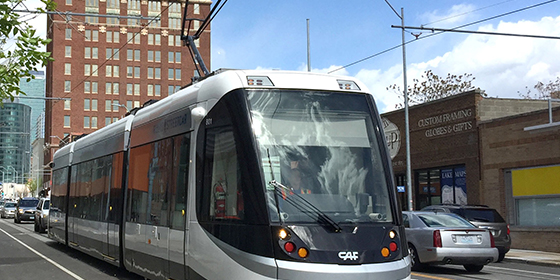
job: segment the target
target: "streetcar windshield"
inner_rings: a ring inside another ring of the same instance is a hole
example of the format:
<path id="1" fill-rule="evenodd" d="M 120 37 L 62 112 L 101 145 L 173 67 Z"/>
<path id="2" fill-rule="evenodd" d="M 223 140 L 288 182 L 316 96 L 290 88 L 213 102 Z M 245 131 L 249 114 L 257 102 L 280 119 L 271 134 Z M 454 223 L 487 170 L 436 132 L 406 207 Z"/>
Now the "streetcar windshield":
<path id="1" fill-rule="evenodd" d="M 387 174 L 380 153 L 380 143 L 379 126 L 372 114 L 365 94 L 356 94 L 332 92 L 300 91 L 256 90 L 249 92 L 248 97 L 251 108 L 253 129 L 259 146 L 262 163 L 262 170 L 265 176 L 268 202 L 271 221 L 295 223 L 325 222 L 335 228 L 342 223 L 356 223 L 389 222 L 393 220 L 388 193 Z"/>

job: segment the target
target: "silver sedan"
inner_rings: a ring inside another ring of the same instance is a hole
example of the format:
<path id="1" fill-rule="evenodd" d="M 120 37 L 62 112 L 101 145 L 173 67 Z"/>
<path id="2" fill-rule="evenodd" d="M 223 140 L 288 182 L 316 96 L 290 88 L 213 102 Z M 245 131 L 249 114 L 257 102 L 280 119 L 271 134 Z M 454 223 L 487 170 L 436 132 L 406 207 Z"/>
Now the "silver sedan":
<path id="1" fill-rule="evenodd" d="M 406 236 L 413 263 L 413 270 L 419 270 L 424 266 L 430 264 L 454 264 L 463 265 L 466 270 L 470 272 L 478 272 L 483 269 L 484 265 L 498 260 L 498 249 L 495 247 L 493 237 L 487 229 L 478 228 L 466 220 L 452 213 L 411 211 L 403 211 L 403 220 L 405 227 Z"/>

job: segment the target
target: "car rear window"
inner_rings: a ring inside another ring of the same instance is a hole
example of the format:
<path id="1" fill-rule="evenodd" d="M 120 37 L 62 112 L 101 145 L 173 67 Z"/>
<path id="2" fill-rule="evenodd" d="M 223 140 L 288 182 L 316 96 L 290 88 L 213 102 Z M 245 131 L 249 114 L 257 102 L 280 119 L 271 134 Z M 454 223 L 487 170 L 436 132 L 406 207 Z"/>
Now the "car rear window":
<path id="1" fill-rule="evenodd" d="M 16 204 L 14 203 L 9 202 L 5 204 L 5 207 L 16 207 Z"/>
<path id="2" fill-rule="evenodd" d="M 499 213 L 494 209 L 461 209 L 462 213 L 457 213 L 459 214 L 467 219 L 467 220 L 472 221 L 484 222 L 499 223 L 505 223 L 505 221 Z"/>
<path id="3" fill-rule="evenodd" d="M 428 227 L 454 227 L 467 228 L 471 228 L 476 227 L 467 221 L 461 218 L 454 215 L 439 213 L 441 214 L 418 214 L 418 216 L 424 223 Z"/>
<path id="4" fill-rule="evenodd" d="M 36 207 L 39 201 L 37 200 L 21 200 L 19 206 L 22 207 Z"/>

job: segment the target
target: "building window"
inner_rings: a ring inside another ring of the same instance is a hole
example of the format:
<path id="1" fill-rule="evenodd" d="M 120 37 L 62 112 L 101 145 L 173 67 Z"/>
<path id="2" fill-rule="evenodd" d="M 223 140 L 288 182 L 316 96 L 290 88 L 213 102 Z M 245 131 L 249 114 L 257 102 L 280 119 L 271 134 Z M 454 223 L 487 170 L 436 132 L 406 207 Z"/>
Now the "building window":
<path id="1" fill-rule="evenodd" d="M 148 84 L 147 87 L 147 96 L 153 96 L 153 91 L 154 89 L 152 84 Z"/>
<path id="2" fill-rule="evenodd" d="M 150 50 L 148 50 L 148 54 L 147 61 L 149 62 L 153 62 L 154 60 L 154 51 Z"/>
<path id="3" fill-rule="evenodd" d="M 119 77 L 119 71 L 120 67 L 117 65 L 106 65 L 106 77 Z"/>
<path id="4" fill-rule="evenodd" d="M 98 109 L 98 100 L 96 99 L 92 99 L 91 102 L 91 111 L 97 111 Z"/>
<path id="5" fill-rule="evenodd" d="M 64 72 L 65 75 L 71 75 L 71 63 L 65 63 L 64 68 L 65 69 Z"/>
<path id="6" fill-rule="evenodd" d="M 171 51 L 168 53 L 168 63 L 173 63 L 175 59 L 174 56 L 175 53 Z"/>
<path id="7" fill-rule="evenodd" d="M 140 84 L 134 84 L 134 94 L 135 96 L 139 96 L 140 94 Z"/>
<path id="8" fill-rule="evenodd" d="M 84 64 L 84 76 L 91 76 L 91 64 Z"/>
<path id="9" fill-rule="evenodd" d="M 106 34 L 106 42 L 109 43 L 119 43 L 120 40 L 119 39 L 120 33 L 117 31 L 107 31 Z"/>
<path id="10" fill-rule="evenodd" d="M 194 14 L 200 14 L 200 5 L 198 4 L 194 4 L 193 6 L 193 10 Z"/>
<path id="11" fill-rule="evenodd" d="M 182 69 L 179 68 L 175 69 L 175 80 L 181 80 L 181 70 Z"/>
<path id="12" fill-rule="evenodd" d="M 135 69 L 131 66 L 127 66 L 127 78 L 133 78 L 133 69 Z"/>
<path id="13" fill-rule="evenodd" d="M 134 101 L 134 108 L 139 108 L 140 106 L 140 101 Z"/>
<path id="14" fill-rule="evenodd" d="M 96 129 L 97 127 L 97 118 L 98 117 L 95 116 L 91 117 L 91 127 L 92 129 Z"/>
<path id="15" fill-rule="evenodd" d="M 105 117 L 105 126 L 109 126 L 107 125 L 111 124 L 111 117 Z"/>
<path id="16" fill-rule="evenodd" d="M 89 111 L 91 110 L 91 106 L 90 99 L 84 99 L 84 111 Z"/>
<path id="17" fill-rule="evenodd" d="M 157 67 L 155 68 L 154 69 L 154 78 L 157 79 L 161 79 L 161 68 Z"/>
<path id="18" fill-rule="evenodd" d="M 88 24 L 93 24 L 97 25 L 99 22 L 99 17 L 93 16 L 85 16 L 85 22 Z"/>
<path id="19" fill-rule="evenodd" d="M 72 39 L 72 29 L 70 28 L 66 28 L 65 31 L 65 39 L 70 40 Z"/>
<path id="20" fill-rule="evenodd" d="M 65 46 L 65 57 L 66 57 L 70 58 L 72 55 L 72 47 L 70 46 Z"/>
<path id="21" fill-rule="evenodd" d="M 154 92 L 155 96 L 161 96 L 161 85 L 157 84 L 154 87 Z"/>
<path id="22" fill-rule="evenodd" d="M 131 49 L 127 49 L 127 61 L 133 61 L 133 51 L 135 51 Z"/>
<path id="23" fill-rule="evenodd" d="M 66 0 L 65 3 L 67 5 L 72 5 L 72 0 Z"/>
<path id="24" fill-rule="evenodd" d="M 98 41 L 98 37 L 99 31 L 97 30 L 85 30 L 85 41 L 91 41 L 96 42 Z"/>
<path id="25" fill-rule="evenodd" d="M 181 63 L 181 52 L 176 52 L 175 55 L 175 63 Z"/>
<path id="26" fill-rule="evenodd" d="M 140 67 L 134 67 L 134 78 L 140 78 Z"/>
<path id="27" fill-rule="evenodd" d="M 119 83 L 116 82 L 114 83 L 107 82 L 106 85 L 106 94 L 111 94 L 118 95 L 119 93 Z"/>
<path id="28" fill-rule="evenodd" d="M 168 36 L 168 45 L 170 46 L 174 46 L 174 42 L 175 36 Z"/>
<path id="29" fill-rule="evenodd" d="M 126 102 L 127 109 L 128 108 L 132 109 L 133 107 L 132 108 L 133 104 L 132 101 L 128 100 Z"/>
<path id="30" fill-rule="evenodd" d="M 120 0 L 106 0 L 106 12 L 110 14 L 120 14 Z M 118 24 L 118 19 L 117 18 L 113 18 L 117 21 L 116 23 Z"/>
<path id="31" fill-rule="evenodd" d="M 65 81 L 64 86 L 64 91 L 66 92 L 70 92 L 71 90 L 71 81 L 67 81 L 69 80 Z"/>
<path id="32" fill-rule="evenodd" d="M 115 48 L 116 49 L 111 48 L 107 48 L 106 51 L 106 60 L 119 60 L 119 49 Z"/>
<path id="33" fill-rule="evenodd" d="M 64 110 L 71 110 L 71 100 L 64 100 Z"/>
<path id="34" fill-rule="evenodd" d="M 147 78 L 149 79 L 153 79 L 154 72 L 154 68 L 150 67 L 148 67 L 147 70 Z"/>
<path id="35" fill-rule="evenodd" d="M 107 112 L 111 112 L 112 110 L 112 100 L 108 99 L 106 100 L 105 101 L 106 105 L 105 110 Z"/>
<path id="36" fill-rule="evenodd" d="M 128 14 L 139 15 L 141 14 L 141 1 L 139 0 L 128 0 L 127 4 L 127 8 Z"/>
<path id="37" fill-rule="evenodd" d="M 90 128 L 90 117 L 88 116 L 84 116 L 84 128 Z"/>
<path id="38" fill-rule="evenodd" d="M 92 82 L 91 85 L 91 90 L 92 94 L 97 94 L 98 92 L 98 82 Z"/>
<path id="39" fill-rule="evenodd" d="M 66 128 L 70 128 L 70 117 L 69 115 L 65 115 L 64 118 L 64 127 Z"/>
<path id="40" fill-rule="evenodd" d="M 126 95 L 132 95 L 133 93 L 133 84 L 129 84 L 131 83 L 127 84 L 127 88 Z"/>
<path id="41" fill-rule="evenodd" d="M 84 81 L 84 93 L 91 93 L 91 82 L 89 81 Z"/>
<path id="42" fill-rule="evenodd" d="M 136 61 L 140 61 L 141 59 L 141 52 L 138 48 L 138 50 L 134 50 L 134 60 Z"/>

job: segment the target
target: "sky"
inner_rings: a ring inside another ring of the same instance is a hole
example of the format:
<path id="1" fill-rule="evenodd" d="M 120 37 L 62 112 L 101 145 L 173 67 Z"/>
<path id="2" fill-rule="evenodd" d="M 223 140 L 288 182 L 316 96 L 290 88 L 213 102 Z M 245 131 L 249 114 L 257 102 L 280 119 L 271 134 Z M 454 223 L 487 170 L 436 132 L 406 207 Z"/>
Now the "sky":
<path id="1" fill-rule="evenodd" d="M 212 39 L 211 68 L 270 69 L 307 71 L 307 19 L 309 19 L 310 64 L 313 72 L 329 72 L 392 48 L 397 48 L 332 73 L 353 76 L 364 82 L 375 97 L 379 111 L 384 112 L 394 110 L 396 104 L 402 103 L 395 92 L 385 89 L 391 85 L 396 84 L 403 88 L 403 58 L 401 29 L 392 27 L 401 25 L 400 12 L 403 7 L 405 26 L 443 28 L 449 29 L 480 21 L 484 21 L 461 29 L 465 30 L 537 35 L 560 37 L 560 1 L 556 1 L 523 11 L 512 13 L 517 10 L 548 1 L 510 0 L 459 1 L 441 0 L 421 1 L 387 0 L 397 13 L 383 0 L 368 1 L 360 0 L 333 1 L 317 0 L 296 1 L 292 0 L 275 1 L 247 0 L 243 1 L 229 0 L 213 21 L 211 28 Z M 475 78 L 472 85 L 485 91 L 489 97 L 517 98 L 538 82 L 548 83 L 560 76 L 560 40 L 458 33 L 449 32 L 427 37 L 432 32 L 425 30 L 406 30 L 405 41 L 413 41 L 406 45 L 407 79 L 409 85 L 428 69 L 440 76 L 469 73 Z M 505 13 L 509 15 L 485 21 Z M 416 39 L 410 32 L 421 35 Z"/>
<path id="2" fill-rule="evenodd" d="M 537 35 L 560 37 L 560 1 L 532 0 L 472 0 L 462 1 L 440 0 L 421 1 L 389 0 L 355 0 L 337 1 L 327 0 L 283 1 L 261 0 L 229 0 L 211 23 L 211 54 L 210 69 L 228 68 L 245 69 L 270 69 L 307 71 L 307 20 L 309 19 L 309 34 L 311 71 L 326 73 L 350 64 L 355 64 L 331 73 L 355 77 L 363 82 L 374 96 L 381 113 L 394 110 L 396 104 L 402 103 L 397 94 L 385 88 L 395 83 L 403 89 L 403 53 L 401 47 L 402 29 L 390 27 L 401 25 L 400 13 L 403 8 L 405 25 L 416 27 L 420 26 L 449 29 L 472 23 L 481 22 L 461 29 L 466 30 Z M 489 97 L 518 98 L 538 82 L 548 83 L 560 76 L 560 40 L 445 32 L 441 34 L 430 36 L 432 32 L 425 30 L 406 30 L 405 41 L 412 41 L 406 45 L 407 79 L 409 85 L 425 71 L 430 70 L 440 76 L 469 73 L 474 77 L 473 86 L 485 91 Z M 38 16 L 30 23 L 37 27 L 40 34 L 46 34 L 44 17 Z M 25 4 L 30 10 L 38 4 L 39 0 L 26 0 Z M 513 11 L 547 2 L 551 3 L 518 12 Z"/>

